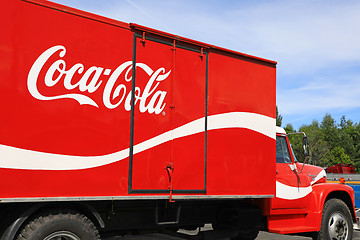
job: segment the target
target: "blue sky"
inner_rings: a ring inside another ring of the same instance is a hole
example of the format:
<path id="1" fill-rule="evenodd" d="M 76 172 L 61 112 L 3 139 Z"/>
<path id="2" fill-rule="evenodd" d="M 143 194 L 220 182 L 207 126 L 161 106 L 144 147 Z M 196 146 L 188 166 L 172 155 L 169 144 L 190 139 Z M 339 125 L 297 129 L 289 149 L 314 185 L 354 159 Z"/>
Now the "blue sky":
<path id="1" fill-rule="evenodd" d="M 356 122 L 360 121 L 360 1 L 354 0 L 341 1 L 329 0 L 305 0 L 299 1 L 287 0 L 259 1 L 242 0 L 102 0 L 53 0 L 55 2 L 122 21 L 135 23 L 222 47 L 277 61 L 277 104 L 283 117 L 283 126 L 290 122 L 296 129 L 304 124 L 309 124 L 314 120 L 321 121 L 326 113 L 330 113 L 339 124 L 342 115 Z"/>

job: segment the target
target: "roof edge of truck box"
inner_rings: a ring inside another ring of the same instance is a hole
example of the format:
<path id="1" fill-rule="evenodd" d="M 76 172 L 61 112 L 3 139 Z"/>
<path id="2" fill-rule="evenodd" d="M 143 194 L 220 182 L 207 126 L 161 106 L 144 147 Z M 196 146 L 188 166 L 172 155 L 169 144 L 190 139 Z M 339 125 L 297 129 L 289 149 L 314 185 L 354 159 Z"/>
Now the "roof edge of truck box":
<path id="1" fill-rule="evenodd" d="M 207 49 L 212 49 L 232 54 L 262 62 L 267 63 L 275 67 L 276 63 L 278 62 L 270 60 L 263 58 L 262 58 L 247 54 L 235 51 L 220 47 L 208 44 L 198 41 L 187 38 L 181 37 L 180 36 L 161 31 L 134 23 L 130 23 L 130 27 L 136 30 L 149 33 L 167 38 L 168 38 L 179 41 L 185 43 L 193 45 Z"/>
<path id="2" fill-rule="evenodd" d="M 209 49 L 213 49 L 221 52 L 225 52 L 230 54 L 239 56 L 243 57 L 268 64 L 269 64 L 274 68 L 278 62 L 270 60 L 239 52 L 216 46 L 208 44 L 198 41 L 183 37 L 144 26 L 133 23 L 129 24 L 121 21 L 116 20 L 99 15 L 84 11 L 45 0 L 22 0 L 22 1 L 47 7 L 58 11 L 65 12 L 78 16 L 104 23 L 112 25 L 117 27 L 136 30 L 153 34 L 159 36 L 179 41 L 185 43 L 197 46 L 201 48 Z"/>
<path id="3" fill-rule="evenodd" d="M 104 23 L 112 25 L 118 27 L 128 29 L 130 29 L 129 24 L 116 20 L 99 15 L 84 11 L 70 7 L 56 3 L 45 0 L 23 0 L 21 1 L 26 2 L 38 5 L 45 7 L 62 12 L 64 12 L 78 16 Z"/>

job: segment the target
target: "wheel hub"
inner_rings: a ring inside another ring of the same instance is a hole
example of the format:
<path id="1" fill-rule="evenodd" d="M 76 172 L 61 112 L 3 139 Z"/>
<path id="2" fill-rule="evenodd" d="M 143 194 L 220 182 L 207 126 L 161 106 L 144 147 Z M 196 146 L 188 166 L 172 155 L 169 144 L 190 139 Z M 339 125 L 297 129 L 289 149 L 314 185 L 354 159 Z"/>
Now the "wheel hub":
<path id="1" fill-rule="evenodd" d="M 81 240 L 78 236 L 71 232 L 67 231 L 59 231 L 51 234 L 45 238 L 43 239 L 46 240 Z"/>
<path id="2" fill-rule="evenodd" d="M 348 230 L 349 232 L 348 224 L 346 221 L 344 216 L 339 212 L 336 212 L 332 214 L 329 220 L 328 230 L 329 234 L 331 240 L 347 240 L 348 238 Z"/>

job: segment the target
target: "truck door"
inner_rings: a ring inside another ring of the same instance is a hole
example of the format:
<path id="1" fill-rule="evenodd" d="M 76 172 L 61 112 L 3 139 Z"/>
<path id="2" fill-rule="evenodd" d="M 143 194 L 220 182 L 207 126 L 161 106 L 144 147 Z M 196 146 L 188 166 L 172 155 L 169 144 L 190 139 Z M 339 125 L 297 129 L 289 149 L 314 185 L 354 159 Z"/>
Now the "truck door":
<path id="1" fill-rule="evenodd" d="M 201 55 L 200 49 L 194 49 L 177 44 L 172 41 L 139 35 L 134 36 L 134 63 L 136 60 L 136 68 L 133 86 L 135 95 L 132 105 L 132 113 L 129 177 L 129 192 L 136 193 L 167 193 L 170 189 L 175 193 L 196 193 L 205 192 L 206 187 L 205 178 L 205 170 L 206 162 L 205 158 L 206 112 L 206 69 L 207 59 L 206 54 Z"/>
<path id="2" fill-rule="evenodd" d="M 276 197 L 272 201 L 272 209 L 305 209 L 310 196 L 312 190 L 309 177 L 307 173 L 301 173 L 301 169 L 297 169 L 291 154 L 290 147 L 287 140 L 286 136 L 277 136 L 276 139 Z"/>
<path id="3" fill-rule="evenodd" d="M 174 164 L 174 179 L 173 186 L 176 191 L 181 192 L 205 192 L 206 188 L 206 173 L 205 169 L 206 163 L 206 107 L 206 87 L 207 83 L 206 76 L 207 55 L 198 50 L 179 45 L 176 49 L 175 62 L 175 69 L 173 89 L 173 120 L 172 122 L 175 134 L 181 134 L 188 135 L 183 137 L 174 139 L 172 156 Z M 186 129 L 190 127 L 195 130 L 190 131 Z"/>

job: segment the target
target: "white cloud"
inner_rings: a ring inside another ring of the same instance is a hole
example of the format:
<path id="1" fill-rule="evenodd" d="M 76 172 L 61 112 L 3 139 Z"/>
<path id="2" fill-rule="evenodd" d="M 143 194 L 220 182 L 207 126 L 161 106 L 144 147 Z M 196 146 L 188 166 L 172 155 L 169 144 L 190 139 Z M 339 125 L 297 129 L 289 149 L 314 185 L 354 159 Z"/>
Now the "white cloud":
<path id="1" fill-rule="evenodd" d="M 285 89 L 277 93 L 277 101 L 281 108 L 282 113 L 286 115 L 299 114 L 299 113 L 314 114 L 318 112 L 336 112 L 340 111 L 345 112 L 350 109 L 355 108 L 360 108 L 360 74 L 355 75 L 343 75 L 339 77 L 334 77 L 330 79 L 319 77 L 315 78 L 313 82 L 310 82 L 305 85 L 298 88 L 290 89 Z"/>

